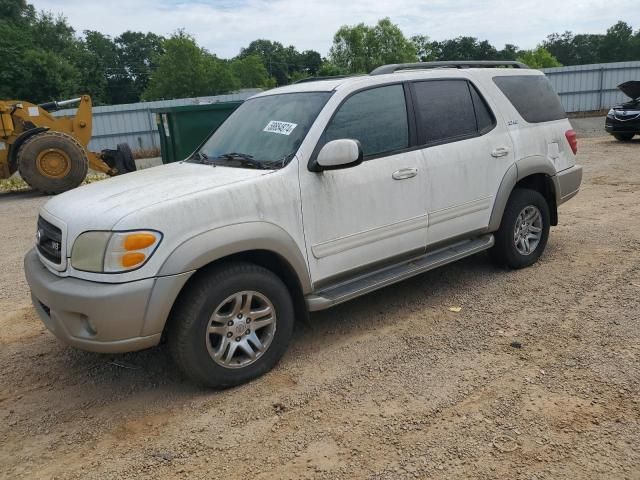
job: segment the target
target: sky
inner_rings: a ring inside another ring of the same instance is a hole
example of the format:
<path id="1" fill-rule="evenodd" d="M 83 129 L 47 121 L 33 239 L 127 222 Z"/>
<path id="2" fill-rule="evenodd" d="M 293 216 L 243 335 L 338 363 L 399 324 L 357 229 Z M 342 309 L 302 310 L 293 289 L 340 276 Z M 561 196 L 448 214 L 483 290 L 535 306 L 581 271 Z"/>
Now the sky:
<path id="1" fill-rule="evenodd" d="M 533 48 L 549 34 L 569 30 L 575 33 L 604 33 L 608 27 L 621 20 L 631 24 L 635 30 L 640 28 L 639 0 L 414 0 L 328 0 L 320 1 L 290 0 L 205 0 L 186 2 L 175 0 L 104 0 L 100 2 L 81 0 L 29 0 L 36 8 L 63 14 L 77 31 L 97 30 L 115 37 L 126 30 L 149 31 L 166 36 L 181 28 L 194 36 L 199 44 L 222 58 L 231 58 L 254 39 L 262 38 L 282 42 L 285 46 L 293 45 L 300 51 L 311 49 L 327 56 L 335 32 L 343 25 L 352 25 L 362 22 L 373 25 L 381 18 L 388 17 L 399 26 L 407 37 L 418 34 L 425 34 L 435 41 L 465 35 L 488 40 L 499 49 L 506 43 L 515 44 L 521 48 Z"/>

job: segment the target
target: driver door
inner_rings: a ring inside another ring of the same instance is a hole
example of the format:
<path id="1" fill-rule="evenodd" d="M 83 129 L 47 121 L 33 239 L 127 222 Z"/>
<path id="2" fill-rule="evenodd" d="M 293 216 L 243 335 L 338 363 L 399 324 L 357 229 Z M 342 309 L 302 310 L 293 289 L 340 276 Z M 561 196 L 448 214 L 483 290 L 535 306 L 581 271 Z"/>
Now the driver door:
<path id="1" fill-rule="evenodd" d="M 317 172 L 308 171 L 306 163 L 300 165 L 300 180 L 305 238 L 311 277 L 315 285 L 332 281 L 363 268 L 400 256 L 424 252 L 427 238 L 426 171 L 424 157 L 419 150 L 406 152 L 410 144 L 408 115 L 403 84 L 379 86 L 355 92 L 344 100 L 326 127 L 315 153 L 328 141 L 343 138 L 360 140 L 364 154 L 363 164 L 350 168 Z"/>

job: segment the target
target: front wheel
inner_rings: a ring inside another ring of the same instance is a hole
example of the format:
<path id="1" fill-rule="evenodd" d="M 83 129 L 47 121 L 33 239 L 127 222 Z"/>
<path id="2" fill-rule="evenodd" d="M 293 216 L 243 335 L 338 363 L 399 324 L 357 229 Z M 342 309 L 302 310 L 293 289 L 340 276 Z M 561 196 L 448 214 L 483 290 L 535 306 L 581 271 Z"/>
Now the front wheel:
<path id="1" fill-rule="evenodd" d="M 246 263 L 234 263 L 221 266 L 198 274 L 177 301 L 171 315 L 168 333 L 168 342 L 173 357 L 184 373 L 199 383 L 216 388 L 224 388 L 244 383 L 269 371 L 283 355 L 292 336 L 294 321 L 294 309 L 289 291 L 279 277 L 263 267 Z"/>
<path id="2" fill-rule="evenodd" d="M 529 266 L 536 262 L 544 251 L 548 238 L 550 226 L 550 216 L 548 203 L 540 193 L 534 190 L 522 188 L 516 188 L 511 194 L 504 213 L 499 230 L 495 234 L 495 244 L 490 251 L 491 258 L 498 264 L 516 269 Z"/>

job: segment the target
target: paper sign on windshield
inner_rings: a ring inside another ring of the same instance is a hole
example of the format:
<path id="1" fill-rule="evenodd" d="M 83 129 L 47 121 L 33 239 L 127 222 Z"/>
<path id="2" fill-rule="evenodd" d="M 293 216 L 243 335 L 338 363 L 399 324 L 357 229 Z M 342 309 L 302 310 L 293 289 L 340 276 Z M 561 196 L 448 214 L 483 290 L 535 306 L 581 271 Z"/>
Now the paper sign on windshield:
<path id="1" fill-rule="evenodd" d="M 266 126 L 263 131 L 266 132 L 275 133 L 289 136 L 298 124 L 293 123 L 271 120 Z"/>

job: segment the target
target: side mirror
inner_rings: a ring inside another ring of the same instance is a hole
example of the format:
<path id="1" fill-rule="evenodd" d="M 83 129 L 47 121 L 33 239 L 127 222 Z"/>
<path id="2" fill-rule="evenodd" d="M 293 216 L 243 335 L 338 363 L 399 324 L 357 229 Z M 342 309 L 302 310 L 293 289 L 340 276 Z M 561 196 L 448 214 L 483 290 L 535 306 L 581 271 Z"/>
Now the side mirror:
<path id="1" fill-rule="evenodd" d="M 324 145 L 318 154 L 314 171 L 330 170 L 353 167 L 362 163 L 363 157 L 363 151 L 359 141 L 351 139 L 339 139 L 328 142 Z"/>

